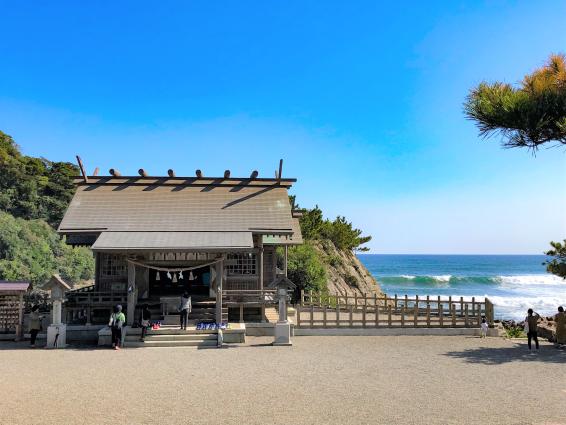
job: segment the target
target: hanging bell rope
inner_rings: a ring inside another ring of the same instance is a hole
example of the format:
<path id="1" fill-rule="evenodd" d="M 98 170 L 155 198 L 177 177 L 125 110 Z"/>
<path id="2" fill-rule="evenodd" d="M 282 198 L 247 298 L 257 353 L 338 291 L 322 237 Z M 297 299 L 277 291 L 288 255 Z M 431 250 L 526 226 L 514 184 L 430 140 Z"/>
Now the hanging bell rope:
<path id="1" fill-rule="evenodd" d="M 127 259 L 127 262 L 136 265 L 150 269 L 171 273 L 176 272 L 191 271 L 200 268 L 213 265 L 219 263 L 221 259 L 217 260 L 207 263 L 195 266 L 178 268 L 172 268 L 155 266 L 141 262 L 130 259 Z"/>

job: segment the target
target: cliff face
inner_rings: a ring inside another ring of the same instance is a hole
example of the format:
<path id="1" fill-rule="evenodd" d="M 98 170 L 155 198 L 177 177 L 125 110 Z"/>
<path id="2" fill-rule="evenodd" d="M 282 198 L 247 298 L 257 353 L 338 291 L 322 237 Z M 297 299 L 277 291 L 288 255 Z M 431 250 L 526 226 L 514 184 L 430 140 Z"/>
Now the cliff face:
<path id="1" fill-rule="evenodd" d="M 327 275 L 327 286 L 329 293 L 334 294 L 336 293 L 352 295 L 356 294 L 360 295 L 365 294 L 369 295 L 378 294 L 382 294 L 379 284 L 357 257 L 352 252 L 348 251 L 338 250 L 332 242 L 328 240 L 313 241 L 312 244 L 318 255 L 324 263 Z"/>

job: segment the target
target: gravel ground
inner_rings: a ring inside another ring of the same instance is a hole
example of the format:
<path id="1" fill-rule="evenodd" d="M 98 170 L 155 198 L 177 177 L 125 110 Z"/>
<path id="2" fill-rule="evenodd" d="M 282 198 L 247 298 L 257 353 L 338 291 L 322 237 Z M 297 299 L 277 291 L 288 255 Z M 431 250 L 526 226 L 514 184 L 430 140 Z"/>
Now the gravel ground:
<path id="1" fill-rule="evenodd" d="M 566 424 L 566 352 L 544 343 L 539 353 L 528 353 L 524 343 L 494 338 L 405 336 L 401 337 L 295 337 L 293 347 L 270 347 L 271 338 L 248 338 L 247 344 L 220 349 L 170 348 L 125 349 L 117 352 L 108 349 L 78 348 L 55 351 L 27 349 L 24 343 L 0 343 L 0 424 L 11 424 L 305 424 Z"/>

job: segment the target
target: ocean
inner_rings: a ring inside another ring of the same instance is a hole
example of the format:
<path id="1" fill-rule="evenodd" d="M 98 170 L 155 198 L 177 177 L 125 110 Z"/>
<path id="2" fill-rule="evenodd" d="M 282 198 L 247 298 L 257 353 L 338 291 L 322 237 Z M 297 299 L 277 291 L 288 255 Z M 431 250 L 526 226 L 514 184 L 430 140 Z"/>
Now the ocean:
<path id="1" fill-rule="evenodd" d="M 546 257 L 542 255 L 400 255 L 358 254 L 359 258 L 379 283 L 383 291 L 389 295 L 429 295 L 445 297 L 449 296 L 482 299 L 487 297 L 495 304 L 495 318 L 520 320 L 525 317 L 527 309 L 531 308 L 543 315 L 555 314 L 559 305 L 566 306 L 566 281 L 547 272 L 542 264 Z"/>

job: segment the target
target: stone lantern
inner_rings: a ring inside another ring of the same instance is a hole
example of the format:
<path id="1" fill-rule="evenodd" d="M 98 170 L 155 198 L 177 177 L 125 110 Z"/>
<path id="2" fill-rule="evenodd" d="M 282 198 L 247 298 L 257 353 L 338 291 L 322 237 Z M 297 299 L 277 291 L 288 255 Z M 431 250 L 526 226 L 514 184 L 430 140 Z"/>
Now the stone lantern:
<path id="1" fill-rule="evenodd" d="M 62 305 L 65 296 L 65 292 L 71 289 L 69 285 L 63 281 L 59 275 L 55 274 L 45 286 L 45 289 L 50 290 L 50 297 L 52 301 L 52 322 L 47 331 L 47 344 L 46 348 L 64 348 L 66 345 L 66 324 L 62 324 Z"/>
<path id="2" fill-rule="evenodd" d="M 288 320 L 287 313 L 288 291 L 296 288 L 296 285 L 284 275 L 280 275 L 268 286 L 271 288 L 277 288 L 276 296 L 279 304 L 279 317 L 278 321 L 275 325 L 274 332 L 274 340 L 273 345 L 280 346 L 288 346 L 292 345 L 291 338 L 291 326 Z"/>

